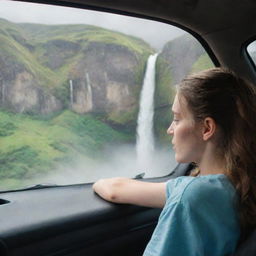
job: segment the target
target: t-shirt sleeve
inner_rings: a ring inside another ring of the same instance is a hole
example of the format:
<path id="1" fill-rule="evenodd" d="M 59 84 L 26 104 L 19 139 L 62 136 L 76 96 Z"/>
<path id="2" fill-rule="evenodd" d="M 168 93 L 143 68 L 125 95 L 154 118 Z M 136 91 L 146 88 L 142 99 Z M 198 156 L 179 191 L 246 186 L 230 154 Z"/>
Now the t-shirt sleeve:
<path id="1" fill-rule="evenodd" d="M 144 256 L 202 256 L 209 255 L 213 256 L 228 255 L 234 251 L 237 240 L 239 236 L 239 229 L 237 226 L 236 219 L 234 214 L 233 207 L 229 205 L 223 206 L 223 201 L 218 198 L 222 195 L 217 192 L 213 194 L 211 188 L 209 191 L 209 184 L 200 182 L 191 176 L 185 179 L 179 178 L 168 182 L 166 190 L 167 198 L 166 205 L 161 213 L 157 227 L 145 251 Z"/>
<path id="2" fill-rule="evenodd" d="M 179 178 L 172 179 L 167 182 L 166 189 L 166 193 L 167 203 L 168 205 L 168 201 L 179 201 L 182 195 L 183 195 L 184 189 L 196 178 L 192 177 L 177 177 Z"/>

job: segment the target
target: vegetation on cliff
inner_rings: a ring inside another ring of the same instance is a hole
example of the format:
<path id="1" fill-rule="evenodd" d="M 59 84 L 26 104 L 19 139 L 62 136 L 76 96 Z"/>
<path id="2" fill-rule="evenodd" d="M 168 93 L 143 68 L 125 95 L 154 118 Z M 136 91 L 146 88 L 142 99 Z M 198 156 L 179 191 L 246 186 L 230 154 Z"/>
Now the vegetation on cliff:
<path id="1" fill-rule="evenodd" d="M 100 62 L 105 62 L 105 70 L 99 70 L 96 80 L 102 80 L 109 76 L 112 80 L 120 77 L 117 67 L 115 71 L 107 72 L 108 66 L 112 67 L 118 64 L 113 61 L 119 62 L 118 57 L 111 62 L 111 57 L 108 52 L 133 56 L 133 65 L 126 68 L 131 74 L 128 78 L 124 73 L 121 82 L 131 85 L 136 85 L 137 92 L 133 94 L 135 98 L 137 95 L 143 80 L 143 75 L 147 58 L 153 51 L 149 45 L 140 39 L 117 32 L 93 26 L 85 25 L 53 25 L 23 24 L 16 24 L 0 19 L 0 41 L 1 45 L 0 52 L 0 65 L 2 72 L 2 80 L 7 81 L 14 80 L 16 75 L 22 72 L 26 72 L 32 75 L 34 87 L 37 87 L 46 94 L 56 97 L 61 103 L 61 108 L 67 108 L 70 99 L 69 90 L 69 79 L 85 80 L 84 72 L 94 73 Z M 35 112 L 38 110 L 29 110 L 26 112 Z M 87 55 L 94 52 L 94 56 Z M 88 65 L 88 58 L 92 62 Z M 133 81 L 128 80 L 131 76 Z M 135 112 L 133 108 L 130 112 Z M 97 112 L 105 112 L 101 110 Z"/>
<path id="2" fill-rule="evenodd" d="M 185 34 L 166 43 L 162 51 L 159 55 L 157 62 L 155 104 L 155 117 L 154 115 L 155 132 L 156 136 L 161 144 L 168 144 L 170 140 L 168 134 L 167 136 L 166 131 L 172 119 L 171 107 L 175 94 L 175 85 L 181 81 L 185 77 L 189 74 L 213 67 L 214 65 L 205 51 L 198 41 L 188 34 Z"/>

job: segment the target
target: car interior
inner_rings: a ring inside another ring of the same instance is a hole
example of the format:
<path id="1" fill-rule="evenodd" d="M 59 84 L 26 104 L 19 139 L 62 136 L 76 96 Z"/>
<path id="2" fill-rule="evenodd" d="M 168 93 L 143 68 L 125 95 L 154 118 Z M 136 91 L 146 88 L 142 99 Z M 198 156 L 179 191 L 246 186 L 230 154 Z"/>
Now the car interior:
<path id="1" fill-rule="evenodd" d="M 92 184 L 98 177 L 87 182 L 71 181 L 66 183 L 54 184 L 42 181 L 18 187 L 13 183 L 8 187 L 4 188 L 6 169 L 0 169 L 0 176 L 2 180 L 0 196 L 0 255 L 17 256 L 27 255 L 55 256 L 62 255 L 69 256 L 84 255 L 93 256 L 142 255 L 156 225 L 161 209 L 155 209 L 130 205 L 120 205 L 107 202 L 96 195 L 92 189 Z M 61 0 L 30 0 L 13 2 L 12 8 L 17 10 L 26 3 L 48 5 L 74 9 L 95 11 L 108 14 L 114 14 L 162 23 L 169 26 L 174 26 L 193 36 L 200 43 L 211 62 L 210 66 L 216 66 L 227 67 L 252 83 L 256 83 L 256 73 L 255 69 L 256 47 L 253 43 L 256 38 L 256 2 L 252 0 L 237 1 L 239 0 L 163 0 L 159 1 L 131 0 Z M 131 70 L 134 56 L 127 53 L 124 46 L 114 48 L 110 46 L 101 46 L 99 38 L 103 32 L 98 31 L 98 37 L 83 52 L 89 57 L 85 60 L 79 59 L 76 66 L 74 60 L 78 60 L 79 56 L 73 58 L 71 62 L 61 69 L 59 74 L 65 74 L 67 68 L 73 71 L 73 77 L 66 85 L 72 93 L 77 82 L 76 94 L 68 99 L 80 115 L 79 103 L 81 92 L 80 88 L 86 88 L 88 96 L 90 92 L 89 84 L 98 82 L 99 100 L 92 103 L 103 109 L 101 90 L 100 86 L 105 80 L 97 75 L 97 71 L 104 73 L 104 77 L 110 76 L 114 77 L 124 85 L 123 71 L 119 66 L 121 57 L 116 58 L 116 63 L 103 62 L 104 68 L 115 64 L 117 72 L 104 71 L 99 62 L 94 69 L 88 66 L 87 59 L 93 59 L 99 53 L 107 55 L 105 48 L 111 51 L 112 57 L 119 50 L 127 61 L 127 70 Z M 7 40 L 7 47 L 13 45 L 11 52 L 20 51 L 22 56 L 26 56 L 26 64 L 36 71 L 30 76 L 36 78 L 36 73 L 54 80 L 49 71 L 43 70 L 42 65 L 47 62 L 44 49 L 55 51 L 60 44 L 63 49 L 51 58 L 48 64 L 48 68 L 54 70 L 59 68 L 59 59 L 64 61 L 81 47 L 74 43 L 70 43 L 71 50 L 67 50 L 67 55 L 61 55 L 67 46 L 60 41 L 66 37 L 71 42 L 77 36 L 77 43 L 82 39 L 72 31 L 73 27 L 65 28 L 57 38 L 54 47 L 39 36 L 47 30 L 39 26 L 33 32 L 41 41 L 37 45 L 26 39 L 5 39 L 8 24 L 0 14 L 0 40 Z M 6 101 L 17 113 L 24 113 L 35 116 L 29 121 L 29 126 L 34 127 L 32 119 L 41 122 L 44 132 L 52 131 L 56 125 L 65 126 L 63 119 L 71 120 L 71 115 L 68 111 L 62 119 L 56 117 L 51 120 L 51 129 L 45 126 L 32 111 L 29 104 L 20 104 L 13 107 L 10 101 L 19 97 L 12 93 L 9 100 L 7 96 L 8 90 L 2 85 L 7 78 L 12 81 L 11 67 L 17 65 L 17 71 L 21 62 L 14 62 L 7 50 L 0 50 L 0 62 L 1 116 L 13 115 L 8 112 L 1 112 Z M 142 181 L 163 182 L 176 177 L 189 174 L 193 167 L 192 164 L 175 164 L 163 174 L 159 171 L 148 177 L 137 168 L 131 176 Z M 10 168 L 17 158 L 26 154 L 25 162 L 30 163 L 30 159 L 39 156 L 27 146 L 22 146 L 22 152 L 13 149 L 0 158 L 0 163 Z M 247 256 L 256 255 L 256 248 L 255 244 L 256 230 L 239 246 L 234 256 Z M 0 148 L 5 145 L 6 141 L 1 139 L 8 137 L 13 130 L 19 129 L 7 122 L 4 127 L 0 122 Z M 59 105 L 47 94 L 40 98 L 40 102 L 51 102 L 52 106 L 59 111 Z M 40 65 L 30 58 L 25 48 L 41 57 L 42 61 Z M 54 138 L 69 136 L 66 131 L 59 130 L 49 139 L 53 145 Z M 122 126 L 114 122 L 116 117 L 115 112 L 111 112 L 111 128 L 116 129 Z M 157 38 L 162 36 L 160 31 L 155 30 L 153 25 L 146 28 Z M 88 68 L 90 75 L 90 80 L 88 73 L 83 74 L 83 81 L 79 78 L 82 68 Z M 64 144 L 56 144 L 55 148 L 64 153 L 69 149 L 61 148 Z M 21 72 L 21 80 L 29 81 L 30 75 Z M 37 91 L 30 92 L 26 91 L 27 97 L 33 100 Z M 26 178 L 27 172 L 20 172 L 17 180 L 22 180 Z M 97 113 L 97 117 L 94 121 L 106 120 L 106 116 L 102 117 L 101 113 Z M 189 41 L 185 48 L 192 52 L 193 41 Z M 189 62 L 184 56 L 179 61 L 181 66 Z M 30 137 L 34 144 L 44 143 L 44 141 Z M 109 137 L 123 136 L 109 130 Z M 93 148 L 92 155 L 96 153 L 96 143 L 90 142 Z M 162 102 L 161 107 L 170 108 L 170 103 Z M 68 92 L 58 90 L 61 99 Z M 78 125 L 73 127 L 76 133 L 82 133 Z M 49 33 L 49 37 L 56 35 L 57 29 Z M 82 122 L 92 124 L 92 120 L 88 118 Z M 65 162 L 72 161 L 64 154 Z M 113 100 L 109 108 L 117 106 Z M 42 107 L 37 111 L 47 111 L 46 107 Z M 47 162 L 43 161 L 37 164 L 41 167 Z M 16 120 L 24 124 L 19 115 Z M 22 47 L 17 45 L 18 41 L 23 42 Z M 181 77 L 173 79 L 176 84 Z M 17 28 L 12 25 L 12 30 L 17 32 Z M 147 56 L 153 51 L 147 49 Z M 93 106 L 83 104 L 87 109 Z M 135 73 L 127 73 L 132 78 Z M 16 91 L 20 89 L 17 81 Z M 94 27 L 87 27 L 89 32 Z M 44 43 L 49 48 L 42 48 Z M 29 25 L 25 28 L 29 31 L 29 27 L 34 27 Z M 159 112 L 159 120 L 163 112 Z M 112 89 L 117 85 L 113 82 Z M 132 99 L 126 105 L 132 104 Z M 24 131 L 20 136 L 26 136 Z M 11 28 L 7 32 L 11 35 Z M 66 143 L 73 146 L 72 142 Z M 113 171 L 109 176 L 114 176 Z M 28 82 L 25 88 L 30 86 Z M 28 109 L 22 112 L 22 108 Z M 159 133 L 164 132 L 160 128 Z M 198 53 L 197 57 L 203 55 Z M 16 142 L 20 140 L 15 137 Z M 47 175 L 43 173 L 42 177 Z"/>

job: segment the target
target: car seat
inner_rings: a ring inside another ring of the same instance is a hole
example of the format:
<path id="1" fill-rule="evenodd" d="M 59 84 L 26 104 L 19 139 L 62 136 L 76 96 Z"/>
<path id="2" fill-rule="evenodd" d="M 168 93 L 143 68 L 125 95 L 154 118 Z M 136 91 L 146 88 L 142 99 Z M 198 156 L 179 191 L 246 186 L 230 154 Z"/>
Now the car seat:
<path id="1" fill-rule="evenodd" d="M 232 256 L 255 256 L 256 254 L 256 230 L 254 230 L 248 237 L 247 239 L 240 244 L 237 250 Z"/>

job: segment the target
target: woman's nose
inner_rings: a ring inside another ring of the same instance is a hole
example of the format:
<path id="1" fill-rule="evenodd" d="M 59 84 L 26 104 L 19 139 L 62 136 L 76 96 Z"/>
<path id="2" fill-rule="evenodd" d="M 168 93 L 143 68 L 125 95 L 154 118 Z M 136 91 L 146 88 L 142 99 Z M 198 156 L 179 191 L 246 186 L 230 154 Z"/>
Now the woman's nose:
<path id="1" fill-rule="evenodd" d="M 169 135 L 173 135 L 173 121 L 169 127 L 168 126 L 167 133 Z"/>

